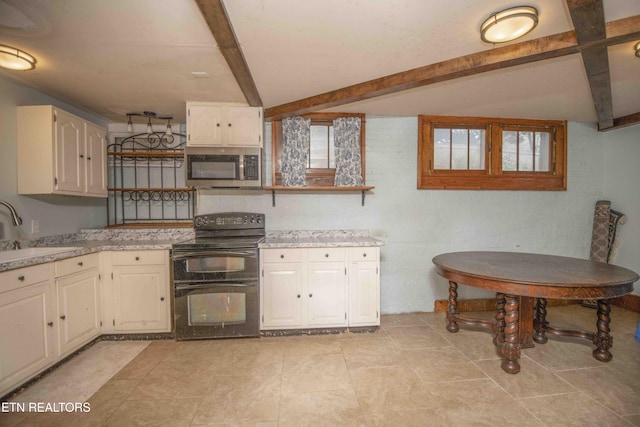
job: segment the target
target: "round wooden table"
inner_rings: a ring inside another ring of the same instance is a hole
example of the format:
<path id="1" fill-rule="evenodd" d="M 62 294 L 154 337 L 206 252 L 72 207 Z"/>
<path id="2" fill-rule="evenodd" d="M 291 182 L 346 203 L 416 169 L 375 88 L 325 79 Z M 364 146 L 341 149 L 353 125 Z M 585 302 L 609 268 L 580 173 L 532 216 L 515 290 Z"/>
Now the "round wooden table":
<path id="1" fill-rule="evenodd" d="M 494 333 L 494 342 L 502 358 L 501 368 L 506 372 L 514 374 L 520 371 L 519 361 L 521 348 L 534 346 L 533 342 L 542 343 L 547 341 L 546 333 L 590 339 L 596 347 L 592 354 L 598 361 L 611 361 L 612 339 L 610 333 L 610 305 L 608 299 L 632 293 L 633 283 L 640 278 L 636 273 L 628 269 L 609 264 L 582 259 L 558 256 L 524 253 L 475 251 L 471 252 L 456 252 L 439 255 L 433 258 L 436 272 L 449 280 L 449 304 L 447 314 L 447 331 L 454 333 L 459 330 L 459 324 L 488 328 Z M 552 328 L 546 320 L 546 298 L 559 299 L 597 299 L 597 333 Z M 496 313 L 495 322 L 461 316 L 457 310 L 457 293 L 458 283 L 494 291 L 496 292 Z M 534 316 L 534 300 L 537 300 Z"/>

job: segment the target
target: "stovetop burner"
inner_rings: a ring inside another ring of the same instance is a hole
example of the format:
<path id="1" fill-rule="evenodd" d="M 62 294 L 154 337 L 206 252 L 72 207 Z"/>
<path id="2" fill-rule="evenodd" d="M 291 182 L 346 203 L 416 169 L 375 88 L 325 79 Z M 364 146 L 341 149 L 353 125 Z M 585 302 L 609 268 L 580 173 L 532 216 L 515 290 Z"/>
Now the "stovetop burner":
<path id="1" fill-rule="evenodd" d="M 195 239 L 179 242 L 172 245 L 174 249 L 182 250 L 199 249 L 217 249 L 256 248 L 265 235 L 265 214 L 236 212 L 210 214 L 195 216 L 194 221 Z"/>
<path id="2" fill-rule="evenodd" d="M 227 249 L 250 248 L 255 248 L 264 238 L 263 234 L 262 236 L 240 237 L 202 237 L 176 243 L 172 245 L 174 249 Z"/>

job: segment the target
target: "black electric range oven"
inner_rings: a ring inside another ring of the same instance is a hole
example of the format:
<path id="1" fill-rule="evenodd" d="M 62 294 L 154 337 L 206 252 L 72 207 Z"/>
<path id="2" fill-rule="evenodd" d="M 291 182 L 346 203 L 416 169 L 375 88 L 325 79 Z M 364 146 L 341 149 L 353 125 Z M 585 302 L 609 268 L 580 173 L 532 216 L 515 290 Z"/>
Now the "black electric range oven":
<path id="1" fill-rule="evenodd" d="M 231 212 L 197 216 L 194 219 L 195 239 L 174 244 L 172 250 L 175 331 L 177 340 L 185 340 L 236 337 L 259 337 L 259 266 L 258 245 L 265 235 L 264 214 Z"/>

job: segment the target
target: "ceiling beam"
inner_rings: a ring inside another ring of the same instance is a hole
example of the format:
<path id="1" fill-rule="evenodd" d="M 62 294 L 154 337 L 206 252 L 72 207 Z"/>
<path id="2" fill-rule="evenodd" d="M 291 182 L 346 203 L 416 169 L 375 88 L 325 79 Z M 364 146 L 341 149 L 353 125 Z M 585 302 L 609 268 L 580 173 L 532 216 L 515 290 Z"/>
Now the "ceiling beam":
<path id="1" fill-rule="evenodd" d="M 578 41 L 574 30 L 476 53 L 397 73 L 303 99 L 265 109 L 265 119 L 280 119 L 288 116 L 304 114 L 410 89 L 499 69 L 578 53 L 587 48 L 601 46 L 609 46 L 628 42 L 640 37 L 640 15 L 609 22 L 606 27 L 607 37 L 603 40 L 598 40 L 581 45 Z"/>
<path id="2" fill-rule="evenodd" d="M 613 119 L 613 124 L 611 127 L 604 129 L 599 129 L 602 131 L 608 131 L 617 129 L 633 125 L 640 123 L 640 112 Z"/>
<path id="3" fill-rule="evenodd" d="M 586 74 L 588 79 L 597 117 L 598 129 L 605 129 L 613 126 L 613 105 L 607 45 L 598 44 L 583 48 L 581 54 Z M 603 4 L 602 0 L 566 0 L 578 42 L 582 46 L 606 39 L 606 30 Z"/>
<path id="4" fill-rule="evenodd" d="M 245 97 L 249 105 L 259 107 L 263 105 L 258 91 L 235 34 L 223 4 L 221 0 L 195 0 L 219 48 L 231 70 Z"/>

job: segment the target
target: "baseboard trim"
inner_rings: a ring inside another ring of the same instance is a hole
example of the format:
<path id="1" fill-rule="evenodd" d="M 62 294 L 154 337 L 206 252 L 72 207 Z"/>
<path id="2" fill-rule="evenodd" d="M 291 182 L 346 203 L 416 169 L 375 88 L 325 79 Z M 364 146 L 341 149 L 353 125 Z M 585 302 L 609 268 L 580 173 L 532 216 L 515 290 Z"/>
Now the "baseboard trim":
<path id="1" fill-rule="evenodd" d="M 458 299 L 457 304 L 457 308 L 458 312 L 489 311 L 495 311 L 496 307 L 495 306 L 496 302 L 495 298 L 487 298 L 485 299 Z M 547 306 L 555 306 L 579 304 L 581 300 L 567 300 L 549 299 Z M 434 312 L 446 312 L 448 308 L 448 300 L 436 300 L 434 306 Z"/>

